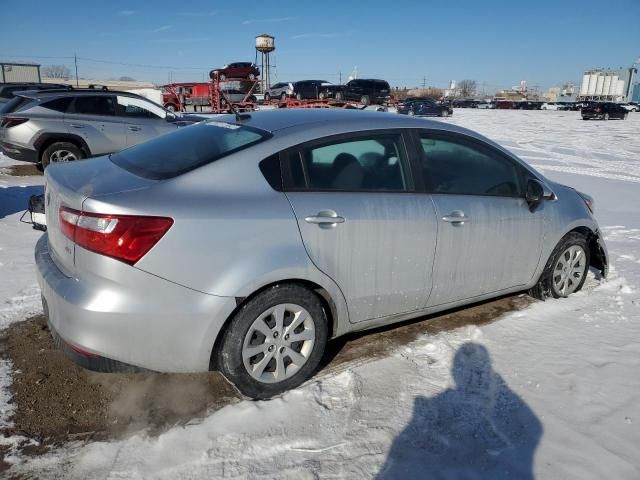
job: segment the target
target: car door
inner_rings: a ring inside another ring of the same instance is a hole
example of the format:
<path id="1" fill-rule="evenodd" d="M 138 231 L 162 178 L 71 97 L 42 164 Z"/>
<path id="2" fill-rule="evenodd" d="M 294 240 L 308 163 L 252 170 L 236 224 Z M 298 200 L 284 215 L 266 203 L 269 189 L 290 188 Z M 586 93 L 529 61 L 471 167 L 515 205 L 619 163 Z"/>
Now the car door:
<path id="1" fill-rule="evenodd" d="M 115 115 L 115 98 L 111 95 L 77 95 L 64 117 L 64 122 L 69 133 L 81 136 L 87 144 L 92 155 L 99 155 L 118 151 L 126 147 L 126 136 L 124 124 L 120 118 Z"/>
<path id="2" fill-rule="evenodd" d="M 345 294 L 351 323 L 423 309 L 431 288 L 431 270 L 434 258 L 437 226 L 434 207 L 427 195 L 415 191 L 408 164 L 403 137 L 399 132 L 365 132 L 316 141 L 293 150 L 284 155 L 285 190 L 296 217 L 304 245 L 315 266 L 333 279 Z"/>
<path id="3" fill-rule="evenodd" d="M 417 136 L 422 176 L 427 189 L 431 193 L 439 224 L 436 253 L 433 272 L 433 286 L 428 306 L 435 306 L 467 299 L 527 284 L 532 278 L 540 261 L 543 230 L 543 209 L 531 211 L 524 197 L 523 188 L 525 169 L 507 155 L 482 141 L 458 134 L 447 134 L 430 131 L 418 131 Z"/>
<path id="4" fill-rule="evenodd" d="M 126 142 L 127 146 L 133 146 L 164 134 L 174 131 L 178 127 L 175 123 L 168 121 L 166 110 L 144 99 L 137 97 L 131 97 L 123 95 L 117 95 L 116 98 L 119 117 L 126 123 Z"/>

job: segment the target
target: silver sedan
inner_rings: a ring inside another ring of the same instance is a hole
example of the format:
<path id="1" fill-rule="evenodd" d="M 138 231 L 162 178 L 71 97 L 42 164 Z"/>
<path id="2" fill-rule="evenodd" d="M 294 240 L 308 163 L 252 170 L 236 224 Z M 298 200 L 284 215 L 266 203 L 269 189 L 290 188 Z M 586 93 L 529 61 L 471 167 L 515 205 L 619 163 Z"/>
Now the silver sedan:
<path id="1" fill-rule="evenodd" d="M 103 371 L 197 372 L 217 368 L 247 396 L 264 399 L 299 385 L 316 370 L 328 340 L 345 334 L 405 320 L 513 292 L 528 291 L 539 298 L 567 296 L 583 287 L 589 266 L 607 273 L 607 253 L 592 211 L 593 199 L 571 188 L 551 182 L 504 148 L 474 132 L 441 122 L 375 112 L 306 109 L 256 112 L 236 117 L 230 115 L 197 124 L 109 156 L 52 166 L 46 170 L 46 209 L 48 232 L 39 241 L 35 252 L 43 301 L 53 336 L 64 353 L 86 368 Z"/>

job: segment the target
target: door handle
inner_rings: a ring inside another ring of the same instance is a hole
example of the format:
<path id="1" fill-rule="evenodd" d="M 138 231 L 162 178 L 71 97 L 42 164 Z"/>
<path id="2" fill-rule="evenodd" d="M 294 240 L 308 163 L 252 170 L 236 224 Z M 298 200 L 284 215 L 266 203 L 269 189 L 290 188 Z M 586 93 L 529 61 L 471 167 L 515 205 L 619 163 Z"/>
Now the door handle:
<path id="1" fill-rule="evenodd" d="M 316 224 L 321 228 L 334 228 L 337 224 L 345 222 L 345 218 L 337 215 L 336 211 L 330 210 L 324 210 L 319 212 L 314 216 L 308 216 L 304 218 L 307 223 Z"/>
<path id="2" fill-rule="evenodd" d="M 71 124 L 69 125 L 73 128 L 80 129 L 84 128 L 84 125 L 78 124 Z"/>
<path id="3" fill-rule="evenodd" d="M 131 131 L 140 131 L 141 129 L 141 127 L 135 126 L 128 126 L 128 129 Z"/>
<path id="4" fill-rule="evenodd" d="M 442 217 L 442 220 L 456 225 L 462 225 L 466 222 L 470 222 L 470 218 L 465 215 L 463 211 L 455 210 L 449 214 Z"/>

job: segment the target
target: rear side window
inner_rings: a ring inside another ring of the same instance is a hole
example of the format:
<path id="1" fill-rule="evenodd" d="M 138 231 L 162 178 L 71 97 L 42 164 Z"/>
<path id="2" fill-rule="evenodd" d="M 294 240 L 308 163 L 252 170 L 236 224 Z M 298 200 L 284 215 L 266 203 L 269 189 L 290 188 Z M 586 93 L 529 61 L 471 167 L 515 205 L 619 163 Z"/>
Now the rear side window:
<path id="1" fill-rule="evenodd" d="M 115 115 L 115 103 L 113 97 L 109 96 L 79 96 L 75 98 L 74 112 L 79 114 L 102 115 Z"/>
<path id="2" fill-rule="evenodd" d="M 41 106 L 50 110 L 51 110 L 63 113 L 66 112 L 70 105 L 73 97 L 63 97 L 57 99 L 51 100 L 44 103 Z"/>
<path id="3" fill-rule="evenodd" d="M 152 179 L 166 179 L 175 177 L 256 144 L 270 137 L 269 133 L 261 130 L 245 126 L 212 121 L 181 128 L 175 132 L 158 137 L 110 156 L 111 161 L 122 168 L 136 175 Z"/>
<path id="4" fill-rule="evenodd" d="M 291 180 L 293 190 L 336 191 L 403 191 L 408 190 L 404 153 L 400 135 L 378 135 L 380 136 L 361 137 L 324 144 L 319 146 L 302 149 L 298 155 L 289 156 Z"/>
<path id="5" fill-rule="evenodd" d="M 18 111 L 32 102 L 33 100 L 29 98 L 19 97 L 19 96 L 13 98 L 3 105 L 0 106 L 0 113 L 13 113 Z"/>
<path id="6" fill-rule="evenodd" d="M 516 197 L 521 195 L 520 177 L 518 168 L 512 162 L 488 148 L 483 148 L 463 139 L 447 138 L 439 138 L 426 134 L 420 136 L 420 142 L 423 153 L 422 158 L 422 171 L 425 183 L 431 192 L 443 194 L 480 195 Z"/>

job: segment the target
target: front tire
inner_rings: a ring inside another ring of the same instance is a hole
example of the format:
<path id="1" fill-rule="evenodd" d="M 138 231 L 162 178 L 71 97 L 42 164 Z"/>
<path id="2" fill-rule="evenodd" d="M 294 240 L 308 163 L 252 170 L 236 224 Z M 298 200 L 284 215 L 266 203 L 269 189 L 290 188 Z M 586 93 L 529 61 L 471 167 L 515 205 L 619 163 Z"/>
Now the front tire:
<path id="1" fill-rule="evenodd" d="M 84 155 L 81 149 L 74 144 L 69 142 L 55 142 L 44 150 L 41 157 L 41 162 L 44 169 L 52 163 L 60 163 L 78 160 L 84 158 Z"/>
<path id="2" fill-rule="evenodd" d="M 537 284 L 529 292 L 533 297 L 543 300 L 549 297 L 558 298 L 563 298 L 582 289 L 585 281 L 590 263 L 590 253 L 586 237 L 578 232 L 570 232 L 561 240 L 553 251 Z"/>
<path id="3" fill-rule="evenodd" d="M 248 79 L 252 81 L 254 81 L 256 79 L 256 75 L 252 73 L 248 75 Z"/>
<path id="4" fill-rule="evenodd" d="M 604 116 L 603 120 L 604 119 L 606 121 L 610 120 L 608 119 L 610 118 L 608 113 L 605 113 Z"/>
<path id="5" fill-rule="evenodd" d="M 268 92 L 264 94 L 264 100 L 265 102 L 269 102 L 271 99 L 271 97 L 269 93 Z"/>
<path id="6" fill-rule="evenodd" d="M 361 100 L 360 103 L 364 105 L 369 105 L 370 103 L 370 99 L 368 95 L 363 95 L 360 100 Z"/>
<path id="7" fill-rule="evenodd" d="M 298 386 L 313 374 L 323 356 L 328 336 L 328 322 L 319 296 L 311 290 L 296 284 L 286 284 L 271 287 L 252 298 L 235 314 L 225 332 L 218 353 L 218 365 L 224 376 L 236 386 L 242 394 L 257 399 L 268 398 Z"/>
<path id="8" fill-rule="evenodd" d="M 339 101 L 342 101 L 344 98 L 344 96 L 342 92 L 336 92 L 335 95 L 335 99 Z"/>

